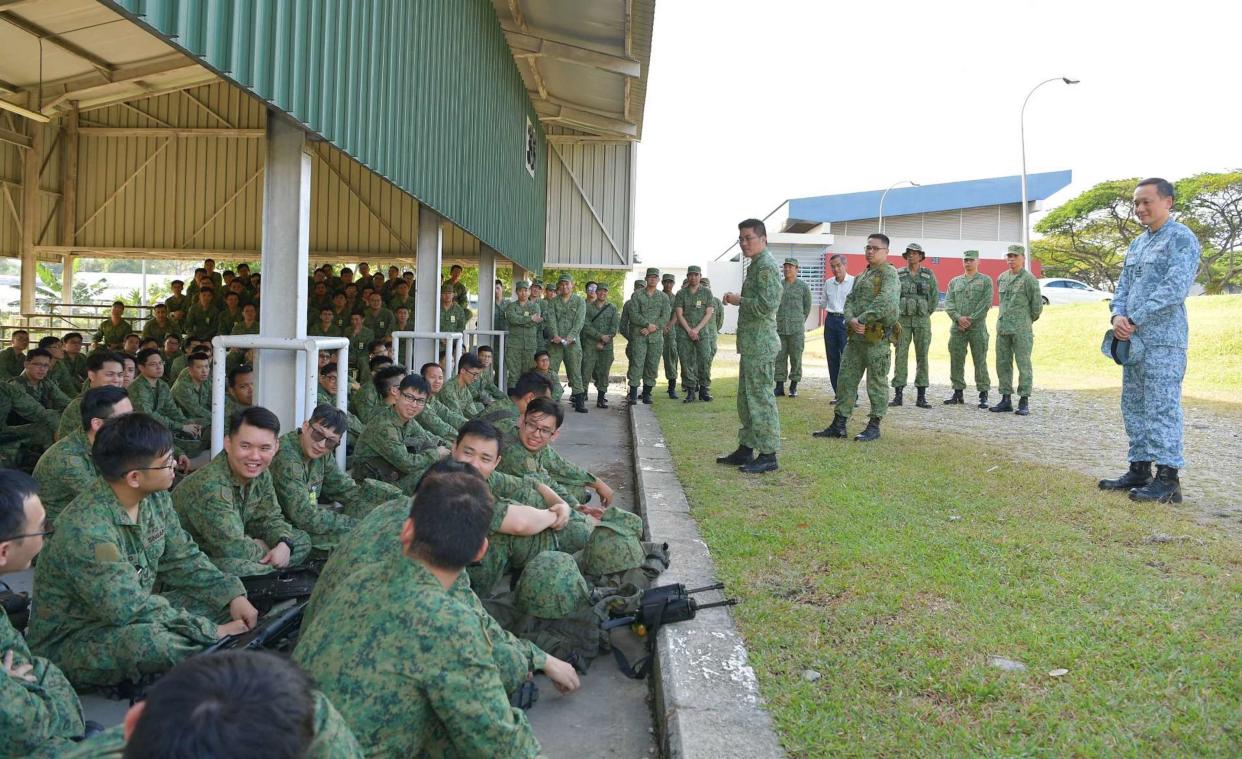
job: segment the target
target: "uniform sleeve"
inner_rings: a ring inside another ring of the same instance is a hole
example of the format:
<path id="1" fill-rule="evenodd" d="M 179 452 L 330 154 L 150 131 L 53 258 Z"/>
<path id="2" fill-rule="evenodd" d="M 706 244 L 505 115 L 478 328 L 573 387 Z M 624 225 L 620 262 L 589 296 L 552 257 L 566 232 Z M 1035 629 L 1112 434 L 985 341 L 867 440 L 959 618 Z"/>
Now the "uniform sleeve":
<path id="1" fill-rule="evenodd" d="M 79 699 L 63 673 L 46 659 L 31 656 L 25 642 L 6 619 L 0 619 L 0 655 L 12 651 L 14 666 L 32 664 L 33 682 L 0 674 L 0 742 L 12 756 L 30 756 L 36 752 L 67 748 L 72 745 L 71 739 L 82 735 L 84 727 Z"/>
<path id="2" fill-rule="evenodd" d="M 46 409 L 26 392 L 11 382 L 3 383 L 4 391 L 8 394 L 11 404 L 11 412 L 32 423 L 44 422 L 50 426 L 58 426 L 60 419 L 60 414 L 52 409 Z"/>
<path id="3" fill-rule="evenodd" d="M 520 305 L 516 300 L 509 303 L 504 310 L 505 321 L 512 326 L 529 326 L 533 324 L 531 316 L 520 309 Z"/>
<path id="4" fill-rule="evenodd" d="M 986 297 L 981 298 L 974 313 L 969 315 L 972 321 L 972 324 L 985 318 L 988 311 L 991 307 L 994 293 L 994 283 L 990 277 L 984 276 L 983 278 L 987 285 L 986 289 L 987 291 Z"/>
<path id="5" fill-rule="evenodd" d="M 212 559 L 238 559 L 257 563 L 266 553 L 246 533 L 246 528 L 237 509 L 233 504 L 231 494 L 226 494 L 227 486 L 214 484 L 208 479 L 201 479 L 197 482 L 188 479 L 171 493 L 182 521 L 190 528 L 197 537 L 201 550 Z"/>
<path id="6" fill-rule="evenodd" d="M 131 385 L 128 391 L 128 395 L 136 413 L 144 413 L 152 417 L 162 425 L 170 429 L 180 428 L 180 424 L 174 424 L 173 420 L 163 412 L 167 409 L 155 407 L 155 390 L 144 386 L 146 382 L 145 378 L 137 378 Z"/>
<path id="7" fill-rule="evenodd" d="M 954 286 L 958 279 L 951 280 L 947 288 L 945 304 L 945 312 L 955 324 L 962 314 L 957 310 L 956 297 L 956 289 Z"/>
<path id="8" fill-rule="evenodd" d="M 282 514 L 290 525 L 305 532 L 319 534 L 352 530 L 356 522 L 351 518 L 320 506 L 303 479 L 303 470 L 299 450 L 286 451 L 282 440 L 282 449 L 273 460 L 270 470 L 274 489 Z M 352 480 L 340 474 L 334 463 L 328 463 L 325 468 L 325 475 L 335 472 L 350 484 L 346 488 L 335 482 L 337 494 L 327 494 L 329 479 L 325 476 L 323 491 L 328 497 L 343 503 L 347 501 L 351 492 L 357 489 Z"/>
<path id="9" fill-rule="evenodd" d="M 159 578 L 164 587 L 178 590 L 202 599 L 209 605 L 223 609 L 232 599 L 245 593 L 244 585 L 234 576 L 226 574 L 216 567 L 181 526 L 176 513 L 168 502 L 162 506 L 165 512 L 165 523 L 167 527 L 165 551 L 160 563 Z M 210 631 L 214 640 L 214 624 Z"/>
<path id="10" fill-rule="evenodd" d="M 277 500 L 270 471 L 255 479 L 250 485 L 259 491 L 254 495 L 257 499 L 253 517 L 246 526 L 247 535 L 252 535 L 259 538 L 273 548 L 281 538 L 287 538 L 292 543 L 291 548 L 290 565 L 300 564 L 308 556 L 311 549 L 311 540 L 306 532 L 295 527 L 285 520 Z M 253 541 L 246 540 L 254 545 Z"/>
<path id="11" fill-rule="evenodd" d="M 890 267 L 874 274 L 880 278 L 880 290 L 876 297 L 871 300 L 869 307 L 854 317 L 862 324 L 869 324 L 878 322 L 882 324 L 888 324 L 896 320 L 900 294 L 900 285 L 896 272 Z"/>
<path id="12" fill-rule="evenodd" d="M 802 314 L 804 323 L 807 317 L 808 318 L 812 308 L 813 302 L 812 295 L 809 286 L 804 282 L 800 281 L 802 293 Z"/>
<path id="13" fill-rule="evenodd" d="M 775 268 L 765 268 L 757 274 L 753 293 L 742 299 L 739 309 L 739 316 L 761 319 L 778 311 L 782 296 L 782 288 L 780 282 L 780 276 Z"/>
<path id="14" fill-rule="evenodd" d="M 631 323 L 631 308 L 630 303 L 628 300 L 624 305 L 622 309 L 618 324 L 618 331 L 624 334 L 628 333 Z"/>
<path id="15" fill-rule="evenodd" d="M 583 324 L 580 331 L 580 336 L 583 341 L 597 341 L 601 336 L 596 319 L 601 315 L 597 312 L 591 316 L 595 318 L 584 318 Z"/>
<path id="16" fill-rule="evenodd" d="M 425 408 L 414 418 L 418 425 L 432 435 L 451 446 L 455 441 L 458 432 L 441 419 L 433 412 Z"/>
<path id="17" fill-rule="evenodd" d="M 605 327 L 604 334 L 612 335 L 615 336 L 620 329 L 620 316 L 615 306 L 610 306 L 611 310 L 611 315 L 609 318 L 607 327 Z"/>
<path id="18" fill-rule="evenodd" d="M 1184 303 L 1197 271 L 1200 260 L 1200 249 L 1196 238 L 1191 234 L 1178 234 L 1170 243 L 1170 258 L 1166 271 L 1159 284 L 1150 294 L 1147 299 L 1131 312 L 1129 316 L 1135 325 L 1141 325 L 1153 317 L 1159 317 L 1164 312 L 1180 306 Z"/>
<path id="19" fill-rule="evenodd" d="M 469 421 L 466 417 L 450 408 L 442 402 L 433 402 L 427 405 L 435 407 L 428 409 L 454 430 L 452 437 L 455 441 L 457 431 Z"/>
<path id="20" fill-rule="evenodd" d="M 554 450 L 550 445 L 544 448 L 542 462 L 544 469 L 556 480 L 567 487 L 573 487 L 582 488 L 598 479 L 585 469 L 567 460 Z"/>
<path id="21" fill-rule="evenodd" d="M 939 284 L 934 272 L 929 269 L 925 269 L 928 273 L 932 285 L 927 296 L 927 305 L 929 314 L 934 313 L 939 303 Z"/>
<path id="22" fill-rule="evenodd" d="M 1028 297 L 1030 318 L 1032 322 L 1037 321 L 1040 317 L 1042 313 L 1043 301 L 1038 280 L 1032 276 L 1026 278 L 1025 288 Z"/>
<path id="23" fill-rule="evenodd" d="M 574 307 L 574 312 L 570 319 L 570 323 L 561 325 L 564 331 L 562 336 L 571 338 L 576 341 L 580 339 L 581 332 L 585 321 L 586 310 L 585 301 L 575 295 L 573 301 Z"/>

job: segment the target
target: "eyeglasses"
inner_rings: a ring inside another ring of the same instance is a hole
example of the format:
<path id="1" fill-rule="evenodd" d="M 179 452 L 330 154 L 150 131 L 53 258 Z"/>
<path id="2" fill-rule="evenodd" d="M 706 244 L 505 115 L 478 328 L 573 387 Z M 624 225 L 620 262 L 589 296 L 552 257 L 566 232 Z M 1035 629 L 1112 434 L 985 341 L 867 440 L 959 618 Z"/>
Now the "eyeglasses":
<path id="1" fill-rule="evenodd" d="M 49 536 L 54 533 L 54 528 L 45 528 L 43 531 L 32 533 L 21 534 L 0 538 L 0 542 L 6 542 L 25 538 L 42 537 Z"/>
<path id="2" fill-rule="evenodd" d="M 172 470 L 176 470 L 177 462 L 171 455 L 166 459 L 165 463 L 159 466 L 143 467 L 134 467 L 129 471 L 149 471 Z"/>
<path id="3" fill-rule="evenodd" d="M 335 448 L 340 445 L 341 437 L 334 437 L 326 433 L 321 431 L 312 425 L 309 429 L 311 440 L 314 444 L 320 444 L 325 445 L 329 448 Z"/>
<path id="4" fill-rule="evenodd" d="M 887 250 L 888 248 L 884 246 L 875 246 L 869 245 L 864 248 L 865 252 L 870 252 L 883 250 Z"/>
<path id="5" fill-rule="evenodd" d="M 744 236 L 739 236 L 738 241 L 743 243 L 753 241 L 760 239 L 758 236 L 752 235 L 748 235 Z"/>
<path id="6" fill-rule="evenodd" d="M 404 399 L 416 406 L 425 406 L 428 401 L 427 396 L 417 396 L 405 393 L 399 393 Z"/>
<path id="7" fill-rule="evenodd" d="M 477 378 L 482 374 L 481 369 L 462 369 L 460 372 L 472 378 Z"/>
<path id="8" fill-rule="evenodd" d="M 547 438 L 552 436 L 556 430 L 552 428 L 542 427 L 535 423 L 527 421 L 523 425 L 529 434 L 542 438 Z"/>

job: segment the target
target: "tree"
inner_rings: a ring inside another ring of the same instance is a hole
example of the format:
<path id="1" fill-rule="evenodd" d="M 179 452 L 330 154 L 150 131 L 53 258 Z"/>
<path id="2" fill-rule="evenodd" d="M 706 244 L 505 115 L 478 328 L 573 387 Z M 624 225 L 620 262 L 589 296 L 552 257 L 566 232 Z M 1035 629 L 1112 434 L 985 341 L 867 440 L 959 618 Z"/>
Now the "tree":
<path id="1" fill-rule="evenodd" d="M 1176 182 L 1177 205 L 1180 212 L 1179 220 L 1189 226 L 1199 238 L 1202 246 L 1202 256 L 1198 279 L 1208 293 L 1218 293 L 1242 283 L 1242 170 L 1224 173 L 1202 173 Z"/>
<path id="2" fill-rule="evenodd" d="M 1085 281 L 1094 286 L 1111 290 L 1115 288 L 1126 250 L 1133 239 L 1144 231 L 1133 214 L 1132 195 L 1139 178 L 1101 182 L 1050 212 L 1036 224 L 1035 229 L 1046 237 L 1032 244 L 1032 253 L 1042 263 L 1045 275 L 1069 277 Z"/>

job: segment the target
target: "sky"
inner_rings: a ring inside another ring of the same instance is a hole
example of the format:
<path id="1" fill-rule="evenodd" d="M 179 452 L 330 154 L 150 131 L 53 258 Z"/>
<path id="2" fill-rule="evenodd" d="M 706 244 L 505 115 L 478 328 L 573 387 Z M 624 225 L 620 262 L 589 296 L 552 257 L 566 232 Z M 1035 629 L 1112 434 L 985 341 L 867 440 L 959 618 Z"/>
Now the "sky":
<path id="1" fill-rule="evenodd" d="M 930 184 L 1021 173 L 1020 110 L 1029 90 L 1044 79 L 1063 76 L 1081 80 L 1080 85 L 1048 84 L 1033 95 L 1026 110 L 1027 172 L 1073 169 L 1074 183 L 1044 203 L 1046 210 L 1107 179 L 1157 175 L 1173 180 L 1201 172 L 1242 168 L 1242 99 L 1236 98 L 1237 30 L 1242 27 L 1242 3 L 1196 0 L 1168 3 L 1047 0 L 1043 2 L 829 2 L 825 0 L 659 0 L 642 136 L 638 156 L 636 251 L 645 264 L 674 266 L 711 260 L 731 244 L 741 218 L 763 217 L 787 198 L 882 189 L 901 179 Z"/>

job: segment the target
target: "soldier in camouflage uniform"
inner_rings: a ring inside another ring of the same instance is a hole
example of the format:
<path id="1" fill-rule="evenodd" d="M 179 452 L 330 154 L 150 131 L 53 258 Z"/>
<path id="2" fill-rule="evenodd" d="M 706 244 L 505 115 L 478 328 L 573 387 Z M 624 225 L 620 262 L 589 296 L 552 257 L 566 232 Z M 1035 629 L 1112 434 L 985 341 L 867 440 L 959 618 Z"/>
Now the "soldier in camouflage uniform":
<path id="1" fill-rule="evenodd" d="M 139 374 L 127 390 L 135 411 L 150 415 L 169 429 L 179 441 L 179 449 L 192 456 L 196 455 L 204 449 L 201 439 L 202 426 L 189 420 L 175 402 L 171 389 L 162 379 L 164 372 L 164 360 L 159 351 L 151 348 L 139 352 L 137 359 Z"/>
<path id="2" fill-rule="evenodd" d="M 37 348 L 29 352 L 24 369 L 12 382 L 45 409 L 62 411 L 68 406 L 70 399 L 48 376 L 52 366 L 53 356 L 47 349 Z"/>
<path id="3" fill-rule="evenodd" d="M 627 367 L 632 361 L 632 352 L 634 341 L 632 334 L 633 324 L 631 319 L 633 295 L 643 290 L 645 286 L 644 280 L 635 280 L 630 298 L 626 300 L 623 306 L 618 326 L 618 333 L 626 338 L 625 354 L 627 361 Z"/>
<path id="4" fill-rule="evenodd" d="M 29 332 L 20 329 L 13 332 L 11 336 L 12 344 L 0 351 L 0 381 L 9 381 L 20 375 L 24 367 L 26 359 L 26 352 L 29 346 Z"/>
<path id="5" fill-rule="evenodd" d="M 450 268 L 450 277 L 442 284 L 450 286 L 454 294 L 453 301 L 464 309 L 467 309 L 469 303 L 468 290 L 465 284 L 461 279 L 463 272 L 463 268 L 459 265 L 454 264 Z"/>
<path id="6" fill-rule="evenodd" d="M 787 378 L 790 382 L 789 397 L 796 397 L 798 384 L 802 376 L 802 358 L 805 346 L 805 324 L 813 302 L 809 286 L 797 277 L 799 265 L 796 258 L 786 258 L 783 263 L 782 295 L 777 314 L 777 329 L 780 346 L 776 359 L 774 375 L 775 384 L 774 395 L 785 396 L 784 383 Z"/>
<path id="7" fill-rule="evenodd" d="M 243 577 L 263 574 L 290 566 L 298 566 L 309 556 L 312 541 L 307 533 L 290 525 L 285 519 L 275 493 L 269 466 L 278 449 L 279 421 L 272 412 L 261 407 L 251 407 L 229 421 L 224 448 L 211 462 L 182 481 L 173 493 L 173 504 L 187 531 L 208 557 L 226 573 Z"/>
<path id="8" fill-rule="evenodd" d="M 531 355 L 540 350 L 547 350 L 547 342 L 548 336 L 547 332 L 551 309 L 544 296 L 544 283 L 540 280 L 536 279 L 531 282 L 530 295 L 530 300 L 539 306 L 543 321 L 535 331 L 535 344 Z"/>
<path id="9" fill-rule="evenodd" d="M 497 371 L 494 365 L 494 349 L 488 345 L 480 345 L 477 349 L 476 353 L 482 365 L 482 372 L 478 380 L 471 387 L 471 392 L 475 402 L 486 408 L 494 402 L 506 398 L 506 392 L 496 384 Z"/>
<path id="10" fill-rule="evenodd" d="M 608 286 L 602 283 L 597 286 L 595 300 L 588 305 L 582 331 L 583 345 L 583 369 L 584 387 L 593 381 L 597 390 L 597 408 L 609 408 L 606 397 L 610 371 L 614 361 L 614 340 L 619 331 L 620 318 L 616 307 L 608 301 Z"/>
<path id="11" fill-rule="evenodd" d="M 368 307 L 363 312 L 364 326 L 371 331 L 375 338 L 382 338 L 391 335 L 395 318 L 391 310 L 385 307 L 383 301 L 383 296 L 377 292 L 373 292 L 369 297 Z"/>
<path id="12" fill-rule="evenodd" d="M 938 283 L 933 272 L 924 265 L 926 255 L 919 243 L 910 243 L 903 254 L 908 266 L 898 271 L 900 293 L 898 322 L 900 327 L 896 345 L 893 379 L 894 397 L 889 406 L 903 406 L 903 393 L 907 380 L 909 347 L 913 341 L 915 349 L 916 370 L 915 383 L 917 392 L 916 407 L 931 408 L 925 393 L 929 383 L 929 361 L 928 354 L 931 337 L 931 314 L 935 312 L 939 298 Z"/>
<path id="13" fill-rule="evenodd" d="M 111 312 L 109 318 L 103 321 L 94 336 L 94 343 L 98 346 L 104 346 L 114 350 L 120 348 L 126 336 L 134 332 L 131 322 L 124 318 L 125 304 L 119 300 L 112 303 Z"/>
<path id="14" fill-rule="evenodd" d="M 444 384 L 436 395 L 436 399 L 450 410 L 467 419 L 476 415 L 483 409 L 483 405 L 475 400 L 473 386 L 480 381 L 483 373 L 482 363 L 476 354 L 468 351 L 460 357 L 457 365 L 458 373 Z"/>
<path id="15" fill-rule="evenodd" d="M 678 376 L 679 358 L 677 340 L 675 332 L 676 322 L 673 312 L 674 306 L 676 279 L 671 273 L 665 273 L 661 279 L 662 288 L 661 292 L 668 301 L 669 309 L 669 315 L 667 320 L 663 325 L 662 335 L 663 339 L 662 351 L 665 376 L 669 384 L 667 391 L 670 399 L 678 399 L 676 388 Z"/>
<path id="16" fill-rule="evenodd" d="M 1001 400 L 988 410 L 995 412 L 1013 412 L 1024 416 L 1029 414 L 1029 402 L 1033 381 L 1031 354 L 1033 347 L 1032 323 L 1040 317 L 1043 305 L 1039 283 L 1033 274 L 1024 268 L 1025 250 L 1022 245 L 1009 245 L 1006 256 L 1009 269 L 998 277 L 997 288 L 1000 309 L 997 323 L 996 368 Z M 1014 391 L 1013 378 L 1013 366 L 1016 361 L 1019 373 L 1018 393 L 1020 397 L 1016 412 L 1010 399 Z"/>
<path id="17" fill-rule="evenodd" d="M 141 333 L 142 339 L 154 339 L 162 344 L 169 335 L 181 336 L 181 326 L 169 316 L 168 308 L 165 304 L 157 303 L 153 308 L 153 317 L 146 322 Z"/>
<path id="18" fill-rule="evenodd" d="M 0 382 L 0 442 L 0 468 L 29 468 L 46 447 L 52 444 L 50 432 L 60 424 L 60 414 L 54 410 L 44 408 L 14 382 Z M 20 425 L 9 425 L 10 414 L 26 422 Z"/>
<path id="19" fill-rule="evenodd" d="M 739 245 L 744 256 L 750 260 L 740 294 L 726 293 L 723 299 L 724 304 L 740 306 L 737 328 L 737 350 L 740 355 L 737 407 L 740 424 L 738 449 L 716 459 L 717 463 L 739 465 L 742 472 L 761 473 L 778 470 L 776 454 L 780 446 L 780 420 L 772 390 L 774 385 L 774 361 L 780 345 L 775 322 L 782 292 L 780 278 L 774 259 L 767 250 L 766 228 L 760 220 L 748 219 L 739 224 Z"/>
<path id="20" fill-rule="evenodd" d="M 87 390 L 97 387 L 109 386 L 122 387 L 124 370 L 121 355 L 107 351 L 97 351 L 88 358 L 87 381 Z M 66 437 L 70 434 L 81 429 L 82 420 L 81 411 L 82 395 L 72 399 L 61 416 L 56 435 L 58 440 Z"/>
<path id="21" fill-rule="evenodd" d="M 710 370 L 718 348 L 718 338 L 724 322 L 724 308 L 721 299 L 713 295 L 713 305 L 715 313 L 712 323 L 705 332 L 710 344 L 707 381 L 710 389 Z M 709 279 L 705 277 L 701 281 L 704 287 L 711 289 L 711 284 Z M 709 392 L 703 400 L 709 401 L 713 399 Z"/>
<path id="22" fill-rule="evenodd" d="M 209 340 L 220 333 L 220 308 L 214 300 L 214 291 L 210 286 L 197 291 L 197 300 L 188 310 L 182 325 L 188 335 L 200 336 Z"/>
<path id="23" fill-rule="evenodd" d="M 73 741 L 84 734 L 82 709 L 77 695 L 63 673 L 50 661 L 32 654 L 25 638 L 13 627 L 7 614 L 0 614 L 0 655 L 6 658 L 0 676 L 0 755 L 16 757 L 51 756 L 73 746 Z M 12 470 L 0 470 L 0 568 L 0 575 L 25 571 L 44 545 L 45 516 L 36 481 L 26 474 Z"/>
<path id="24" fill-rule="evenodd" d="M 351 464 L 355 481 L 370 478 L 395 485 L 401 492 L 412 493 L 426 470 L 447 453 L 438 436 L 430 435 L 417 421 L 417 417 L 427 413 L 426 406 L 430 393 L 426 380 L 418 375 L 407 375 L 394 387 L 386 401 L 391 401 L 383 412 L 378 412 L 366 425 L 355 446 Z"/>
<path id="25" fill-rule="evenodd" d="M 950 371 L 953 393 L 944 403 L 950 405 L 964 403 L 963 392 L 966 386 L 964 371 L 966 352 L 969 347 L 974 366 L 976 387 L 979 393 L 979 408 L 986 408 L 990 381 L 987 365 L 989 335 L 986 322 L 987 313 L 993 302 L 993 284 L 990 278 L 978 271 L 978 251 L 968 250 L 963 253 L 964 274 L 953 278 L 947 288 L 945 310 L 952 323 L 949 341 Z"/>
<path id="26" fill-rule="evenodd" d="M 552 300 L 551 318 L 548 323 L 551 334 L 549 349 L 549 357 L 553 374 L 558 376 L 563 361 L 568 384 L 571 389 L 571 402 L 576 413 L 588 413 L 585 406 L 586 388 L 582 373 L 583 350 L 580 340 L 587 309 L 584 299 L 573 291 L 573 280 L 569 274 L 561 274 L 557 284 L 558 297 Z"/>
<path id="27" fill-rule="evenodd" d="M 196 352 L 188 357 L 186 371 L 174 381 L 172 388 L 172 396 L 188 421 L 200 425 L 202 439 L 209 439 L 211 418 L 211 387 L 207 381 L 210 371 L 210 358 L 206 353 Z"/>
<path id="28" fill-rule="evenodd" d="M 459 586 L 468 582 L 463 567 L 482 558 L 493 513 L 486 487 L 472 472 L 445 472 L 430 477 L 422 483 L 400 532 L 401 551 L 390 551 L 378 562 L 355 566 L 324 595 L 317 587 L 316 609 L 302 630 L 293 659 L 307 670 L 346 719 L 368 756 L 439 756 L 536 757 L 541 751 L 523 712 L 510 706 L 505 684 L 495 662 L 494 645 L 477 610 L 463 600 Z M 544 668 L 563 692 L 578 687 L 576 673 L 545 661 Z"/>
<path id="29" fill-rule="evenodd" d="M 506 389 L 513 387 L 518 377 L 530 368 L 537 345 L 537 332 L 541 327 L 543 319 L 540 304 L 530 297 L 530 281 L 521 279 L 516 286 L 517 298 L 506 305 L 505 316 L 509 332 L 507 338 L 505 350 Z"/>
<path id="30" fill-rule="evenodd" d="M 660 274 L 657 268 L 651 267 L 646 270 L 646 287 L 634 293 L 629 304 L 630 331 L 627 337 L 631 340 L 627 401 L 632 404 L 638 400 L 638 385 L 642 384 L 642 403 L 652 404 L 651 393 L 657 380 L 660 359 L 663 353 L 664 327 L 669 322 L 671 311 L 671 298 L 657 289 Z"/>
<path id="31" fill-rule="evenodd" d="M 701 285 L 701 268 L 696 265 L 688 268 L 687 278 L 688 284 L 677 293 L 674 299 L 674 317 L 677 323 L 673 337 L 679 342 L 677 353 L 680 360 L 682 376 L 682 385 L 685 396 L 683 403 L 692 403 L 698 398 L 706 401 L 709 396 L 711 357 L 712 346 L 707 334 L 714 326 L 714 297 L 708 288 Z"/>
<path id="32" fill-rule="evenodd" d="M 542 481 L 565 498 L 573 506 L 581 505 L 596 516 L 609 506 L 614 494 L 612 489 L 600 478 L 561 457 L 550 445 L 556 437 L 563 422 L 563 411 L 559 405 L 549 399 L 539 398 L 529 402 L 520 420 L 515 434 L 507 438 L 501 454 L 500 471 L 517 476 L 531 477 Z M 595 509 L 584 507 L 590 499 L 589 490 L 595 490 L 603 507 Z"/>
<path id="33" fill-rule="evenodd" d="M 41 483 L 41 495 L 48 519 L 53 522 L 75 497 L 86 489 L 99 474 L 91 458 L 91 450 L 97 431 L 107 419 L 134 412 L 133 406 L 124 389 L 111 386 L 89 389 L 82 397 L 81 407 L 90 424 L 62 438 L 45 451 L 34 468 L 33 474 Z"/>
<path id="34" fill-rule="evenodd" d="M 439 321 L 439 330 L 445 332 L 461 332 L 465 330 L 468 322 L 472 315 L 469 309 L 459 303 L 455 302 L 455 294 L 453 286 L 446 282 L 441 289 L 441 297 Z"/>
<path id="35" fill-rule="evenodd" d="M 167 490 L 173 480 L 172 437 L 165 427 L 144 414 L 129 414 L 108 421 L 97 434 L 92 457 L 101 474 L 56 520 L 57 539 L 51 542 L 34 572 L 39 601 L 34 605 L 28 636 L 32 649 L 57 663 L 77 688 L 103 688 L 163 672 L 225 635 L 242 633 L 257 622 L 257 612 L 245 597 L 241 581 L 214 566 L 180 525 Z"/>
<path id="36" fill-rule="evenodd" d="M 870 406 L 870 419 L 864 431 L 855 437 L 856 441 L 870 441 L 880 437 L 879 425 L 888 405 L 887 373 L 891 364 L 890 347 L 894 325 L 898 320 L 900 289 L 896 268 L 888 263 L 889 238 L 880 232 L 868 237 L 865 252 L 868 268 L 856 278 L 852 289 L 845 302 L 844 320 L 847 328 L 847 341 L 840 368 L 834 418 L 831 426 L 812 434 L 817 437 L 847 438 L 846 424 L 855 406 L 858 385 L 865 372 Z"/>

